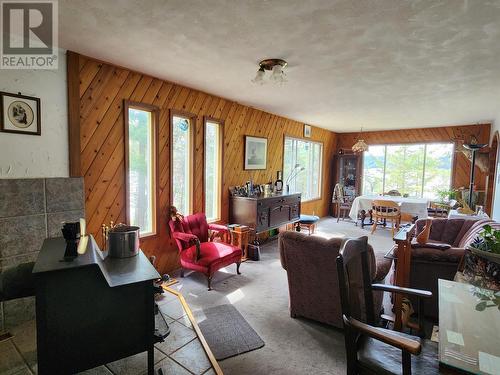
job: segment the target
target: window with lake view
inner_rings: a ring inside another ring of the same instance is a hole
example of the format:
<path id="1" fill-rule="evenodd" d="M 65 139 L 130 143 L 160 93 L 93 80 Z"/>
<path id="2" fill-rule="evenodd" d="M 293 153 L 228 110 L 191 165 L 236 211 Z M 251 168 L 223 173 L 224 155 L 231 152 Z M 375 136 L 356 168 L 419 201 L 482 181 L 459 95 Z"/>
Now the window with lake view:
<path id="1" fill-rule="evenodd" d="M 451 177 L 454 148 L 453 143 L 430 143 L 426 144 L 384 145 L 371 145 L 363 157 L 363 195 L 377 195 L 390 190 L 397 190 L 403 195 L 407 194 L 409 197 L 434 199 L 438 197 L 438 191 L 449 190 L 451 185 Z"/>

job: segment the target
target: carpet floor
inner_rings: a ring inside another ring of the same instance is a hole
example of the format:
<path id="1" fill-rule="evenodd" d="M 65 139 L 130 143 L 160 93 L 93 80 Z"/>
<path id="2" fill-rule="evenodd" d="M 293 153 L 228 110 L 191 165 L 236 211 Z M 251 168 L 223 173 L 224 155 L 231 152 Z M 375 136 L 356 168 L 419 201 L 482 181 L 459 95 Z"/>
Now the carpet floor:
<path id="1" fill-rule="evenodd" d="M 250 261 L 243 263 L 240 269 L 242 274 L 236 276 L 236 265 L 227 267 L 216 274 L 212 282 L 213 291 L 207 291 L 205 277 L 197 273 L 189 273 L 174 287 L 182 293 L 193 311 L 229 303 L 234 305 L 252 327 L 264 341 L 266 345 L 261 349 L 246 353 L 221 361 L 220 365 L 226 375 L 236 374 L 346 374 L 343 331 L 305 319 L 292 319 L 289 314 L 288 304 L 289 300 L 286 272 L 281 267 L 277 245 L 277 240 L 273 240 L 261 247 L 261 260 L 257 262 Z M 393 245 L 390 229 L 380 228 L 371 236 L 369 227 L 362 229 L 349 221 L 337 221 L 332 218 L 325 218 L 320 221 L 317 227 L 316 235 L 328 237 L 355 237 L 367 235 L 374 249 L 388 249 Z M 179 274 L 172 274 L 178 278 Z"/>

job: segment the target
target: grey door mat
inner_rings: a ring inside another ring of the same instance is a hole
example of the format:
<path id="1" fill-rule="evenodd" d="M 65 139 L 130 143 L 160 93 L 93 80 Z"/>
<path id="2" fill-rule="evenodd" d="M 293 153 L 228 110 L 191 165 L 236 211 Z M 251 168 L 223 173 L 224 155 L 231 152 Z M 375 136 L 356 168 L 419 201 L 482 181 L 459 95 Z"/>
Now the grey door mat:
<path id="1" fill-rule="evenodd" d="M 200 328 L 206 340 L 216 359 L 220 360 L 235 356 L 243 353 L 258 349 L 264 346 L 264 342 L 234 306 L 226 304 L 205 309 L 201 312 L 195 314 Z"/>

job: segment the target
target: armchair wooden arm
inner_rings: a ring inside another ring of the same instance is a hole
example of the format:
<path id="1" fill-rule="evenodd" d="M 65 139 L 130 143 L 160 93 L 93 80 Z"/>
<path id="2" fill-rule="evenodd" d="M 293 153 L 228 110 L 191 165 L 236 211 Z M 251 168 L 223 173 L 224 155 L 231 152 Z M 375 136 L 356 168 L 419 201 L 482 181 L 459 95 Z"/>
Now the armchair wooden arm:
<path id="1" fill-rule="evenodd" d="M 196 249 L 196 260 L 197 262 L 200 258 L 201 247 L 199 238 L 195 235 L 194 234 L 178 232 L 173 232 L 173 237 L 190 245 L 195 243 Z"/>
<path id="2" fill-rule="evenodd" d="M 208 229 L 213 232 L 212 233 L 210 237 L 210 241 L 213 241 L 215 237 L 220 237 L 222 241 L 224 241 L 228 242 L 229 240 L 230 232 L 227 226 L 222 224 L 208 223 Z"/>
<path id="3" fill-rule="evenodd" d="M 397 334 L 393 331 L 372 326 L 361 322 L 353 318 L 347 318 L 345 315 L 343 318 L 345 323 L 354 330 L 392 346 L 414 355 L 420 354 L 421 350 L 421 344 L 419 341 L 406 337 L 401 336 L 401 334 Z"/>
<path id="4" fill-rule="evenodd" d="M 428 298 L 432 297 L 432 292 L 429 291 L 410 288 L 401 287 L 393 285 L 379 284 L 372 284 L 372 289 L 374 290 L 378 290 L 397 293 L 404 294 L 412 295 L 416 296 L 420 298 Z"/>
<path id="5" fill-rule="evenodd" d="M 193 234 L 180 232 L 173 232 L 173 237 L 189 244 L 199 240 L 197 236 Z"/>

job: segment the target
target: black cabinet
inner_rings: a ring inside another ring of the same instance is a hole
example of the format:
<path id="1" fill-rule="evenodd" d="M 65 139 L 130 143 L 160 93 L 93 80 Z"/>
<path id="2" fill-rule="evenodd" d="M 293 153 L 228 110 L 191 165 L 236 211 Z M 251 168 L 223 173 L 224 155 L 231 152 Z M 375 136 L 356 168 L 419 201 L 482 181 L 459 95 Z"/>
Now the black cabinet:
<path id="1" fill-rule="evenodd" d="M 230 222 L 234 224 L 239 224 L 246 225 L 254 229 L 258 233 L 264 232 L 299 220 L 301 207 L 301 193 L 284 194 L 268 196 L 248 197 L 230 197 Z"/>
<path id="2" fill-rule="evenodd" d="M 89 238 L 89 245 L 85 254 L 78 257 L 72 262 L 62 262 L 66 242 L 61 238 L 45 240 L 33 271 L 37 281 L 36 301 L 38 374 L 71 374 L 114 361 L 141 352 L 148 351 L 148 373 L 153 374 L 153 352 L 155 323 L 154 312 L 154 291 L 153 280 L 160 276 L 145 255 L 141 252 L 135 257 L 123 259 L 102 259 L 93 238 Z"/>

